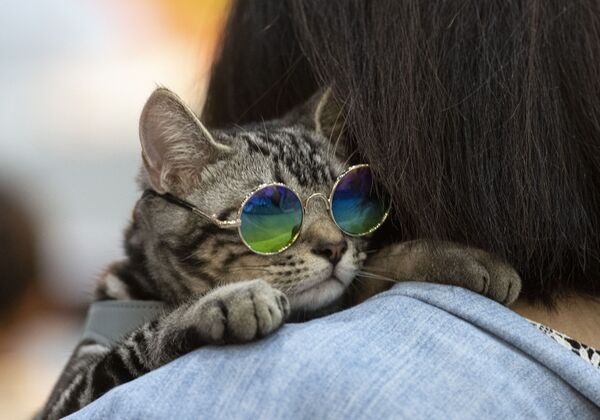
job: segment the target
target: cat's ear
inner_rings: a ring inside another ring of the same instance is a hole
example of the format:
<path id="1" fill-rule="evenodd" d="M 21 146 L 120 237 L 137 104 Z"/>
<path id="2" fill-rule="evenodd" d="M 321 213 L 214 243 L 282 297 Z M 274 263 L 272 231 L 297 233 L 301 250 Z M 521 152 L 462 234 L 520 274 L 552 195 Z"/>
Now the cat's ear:
<path id="1" fill-rule="evenodd" d="M 190 191 L 199 181 L 201 172 L 206 165 L 215 161 L 221 156 L 230 152 L 230 147 L 217 142 L 209 131 L 199 120 L 193 112 L 176 94 L 165 88 L 158 88 L 152 94 L 145 105 L 140 118 L 139 131 L 144 165 L 150 183 L 153 189 L 160 193 L 170 192 L 180 194 L 184 194 Z"/>
<path id="2" fill-rule="evenodd" d="M 335 98 L 331 88 L 325 88 L 318 91 L 301 106 L 291 111 L 285 118 L 286 121 L 299 123 L 323 136 L 326 140 L 336 147 L 336 153 L 340 156 L 345 156 L 343 137 L 346 120 L 345 104 Z"/>
<path id="3" fill-rule="evenodd" d="M 331 140 L 335 140 L 338 136 L 342 135 L 345 120 L 343 106 L 333 97 L 332 88 L 327 88 L 316 93 L 309 101 L 309 105 L 312 111 L 312 117 L 315 131 Z"/>

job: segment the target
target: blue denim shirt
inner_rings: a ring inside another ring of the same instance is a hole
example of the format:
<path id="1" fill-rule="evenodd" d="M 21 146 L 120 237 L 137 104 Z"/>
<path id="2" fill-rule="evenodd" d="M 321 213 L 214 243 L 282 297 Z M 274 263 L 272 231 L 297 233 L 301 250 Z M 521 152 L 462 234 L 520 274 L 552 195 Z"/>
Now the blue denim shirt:
<path id="1" fill-rule="evenodd" d="M 115 389 L 74 415 L 70 419 L 164 419 L 168 418 L 187 419 L 356 419 L 405 418 L 409 419 L 556 418 L 600 419 L 600 371 L 546 336 L 526 320 L 497 303 L 462 288 L 422 283 L 403 283 L 351 309 L 305 323 L 287 325 L 270 337 L 248 345 L 203 348 L 129 383 Z"/>

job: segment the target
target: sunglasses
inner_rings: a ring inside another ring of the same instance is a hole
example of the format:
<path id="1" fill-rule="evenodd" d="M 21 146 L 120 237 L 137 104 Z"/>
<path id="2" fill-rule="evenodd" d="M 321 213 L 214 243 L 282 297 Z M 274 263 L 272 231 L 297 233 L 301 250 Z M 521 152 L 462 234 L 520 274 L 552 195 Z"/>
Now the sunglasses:
<path id="1" fill-rule="evenodd" d="M 192 204 L 169 193 L 160 194 L 152 190 L 145 191 L 193 212 L 222 228 L 236 228 L 243 243 L 254 253 L 262 255 L 272 255 L 280 253 L 289 248 L 299 237 L 304 217 L 305 209 L 311 199 L 320 198 L 326 201 L 330 217 L 341 231 L 350 236 L 362 236 L 371 233 L 381 226 L 387 217 L 390 209 L 390 201 L 383 200 L 376 194 L 374 180 L 368 164 L 360 164 L 349 168 L 337 178 L 328 197 L 321 193 L 315 193 L 308 197 L 304 204 L 296 192 L 282 183 L 271 183 L 261 185 L 245 198 L 240 207 L 237 220 L 220 220 L 217 216 L 205 213 Z"/>

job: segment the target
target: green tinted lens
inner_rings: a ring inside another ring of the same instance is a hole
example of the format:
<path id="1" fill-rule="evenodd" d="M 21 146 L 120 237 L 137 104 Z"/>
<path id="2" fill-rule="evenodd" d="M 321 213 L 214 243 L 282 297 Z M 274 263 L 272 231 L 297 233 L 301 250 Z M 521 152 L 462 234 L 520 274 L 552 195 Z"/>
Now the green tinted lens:
<path id="1" fill-rule="evenodd" d="M 272 254 L 280 252 L 293 243 L 297 237 L 302 223 L 303 213 L 301 201 L 295 193 L 284 186 L 273 185 L 262 188 L 253 194 L 245 203 L 242 209 L 240 231 L 241 237 L 250 249 L 260 254 Z"/>
<path id="2" fill-rule="evenodd" d="M 335 188 L 331 201 L 331 213 L 337 225 L 345 232 L 351 235 L 363 235 L 371 232 L 381 225 L 387 216 L 389 208 L 389 204 L 381 200 L 376 194 L 373 180 L 370 168 L 365 166 L 352 169 L 341 178 Z"/>

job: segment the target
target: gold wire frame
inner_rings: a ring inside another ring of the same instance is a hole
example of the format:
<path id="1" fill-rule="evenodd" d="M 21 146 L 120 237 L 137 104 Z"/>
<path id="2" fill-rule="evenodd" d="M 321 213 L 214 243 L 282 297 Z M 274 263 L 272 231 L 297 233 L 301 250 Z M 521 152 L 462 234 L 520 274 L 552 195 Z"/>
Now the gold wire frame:
<path id="1" fill-rule="evenodd" d="M 305 212 L 305 207 L 297 192 L 285 184 L 276 182 L 272 183 L 262 184 L 245 197 L 238 211 L 238 217 L 237 221 L 238 234 L 242 242 L 253 252 L 260 255 L 273 255 L 281 253 L 293 245 L 299 236 L 300 234 L 303 223 Z M 300 227 L 289 243 L 280 249 L 272 252 L 261 252 L 254 249 L 245 240 L 241 231 L 242 227 L 241 220 L 241 216 L 244 208 L 247 203 L 256 193 L 265 188 L 274 186 L 278 186 L 283 187 L 293 193 L 300 203 L 301 211 Z"/>
<path id="2" fill-rule="evenodd" d="M 388 216 L 391 208 L 391 201 L 388 205 L 388 207 L 379 223 L 366 232 L 358 234 L 348 232 L 341 227 L 335 219 L 332 208 L 333 197 L 338 185 L 345 176 L 356 169 L 365 168 L 369 168 L 369 164 L 358 164 L 350 167 L 337 177 L 332 187 L 328 197 L 321 193 L 316 193 L 312 194 L 303 202 L 297 192 L 290 187 L 282 183 L 277 182 L 261 184 L 246 196 L 242 202 L 238 211 L 237 219 L 233 220 L 221 220 L 215 215 L 211 215 L 202 211 L 192 204 L 169 194 L 170 198 L 175 202 L 190 210 L 194 213 L 207 219 L 216 225 L 222 228 L 237 228 L 240 239 L 251 251 L 259 255 L 273 255 L 281 253 L 292 246 L 296 241 L 300 235 L 304 219 L 306 206 L 312 198 L 321 197 L 326 201 L 327 208 L 329 216 L 338 228 L 345 234 L 349 236 L 358 237 L 370 234 L 376 230 L 384 223 Z M 243 210 L 249 199 L 262 189 L 274 186 L 283 187 L 292 192 L 299 201 L 301 205 L 302 215 L 299 229 L 290 242 L 280 249 L 276 251 L 266 253 L 255 250 L 247 243 L 242 234 L 241 229 L 241 217 Z"/>
<path id="3" fill-rule="evenodd" d="M 368 235 L 376 230 L 384 223 L 388 216 L 391 208 L 391 201 L 388 205 L 388 207 L 379 223 L 366 232 L 358 234 L 355 234 L 348 232 L 341 227 L 335 219 L 332 208 L 333 199 L 336 189 L 338 185 L 345 176 L 352 171 L 357 169 L 366 168 L 370 168 L 369 164 L 358 164 L 352 166 L 340 175 L 337 178 L 331 190 L 330 195 L 328 199 L 328 209 L 330 217 L 337 227 L 348 236 L 358 237 Z"/>

